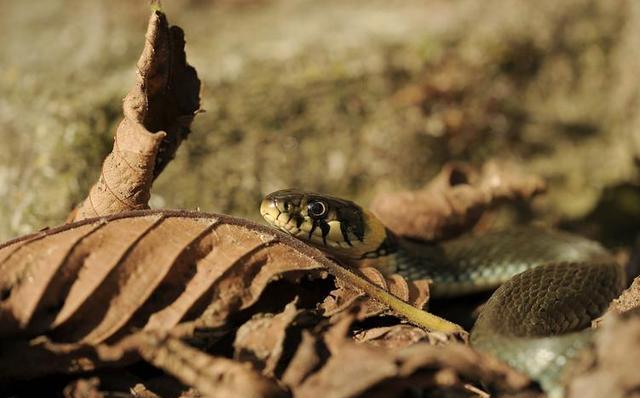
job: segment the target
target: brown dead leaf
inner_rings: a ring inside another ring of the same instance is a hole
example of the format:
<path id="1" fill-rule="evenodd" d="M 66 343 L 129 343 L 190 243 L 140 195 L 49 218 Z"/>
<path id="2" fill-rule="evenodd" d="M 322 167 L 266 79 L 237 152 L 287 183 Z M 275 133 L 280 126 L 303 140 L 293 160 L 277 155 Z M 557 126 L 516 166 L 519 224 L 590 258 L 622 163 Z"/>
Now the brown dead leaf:
<path id="1" fill-rule="evenodd" d="M 445 166 L 441 172 L 422 190 L 378 194 L 372 202 L 371 209 L 392 231 L 400 236 L 428 241 L 450 238 L 468 230 L 477 222 L 484 211 L 499 201 L 521 199 L 528 199 L 543 191 L 545 186 L 544 182 L 537 177 L 523 174 L 513 165 L 501 165 L 489 161 L 479 172 L 466 164 L 454 163 Z"/>
<path id="2" fill-rule="evenodd" d="M 63 391 L 64 398 L 103 398 L 106 396 L 101 392 L 99 391 L 99 387 L 100 383 L 98 378 L 94 377 L 89 379 L 79 379 L 72 383 L 66 386 Z"/>
<path id="3" fill-rule="evenodd" d="M 276 376 L 276 368 L 282 358 L 285 348 L 285 340 L 293 327 L 300 327 L 300 322 L 304 323 L 305 311 L 297 309 L 294 301 L 286 306 L 283 312 L 275 315 L 269 314 L 258 314 L 240 327 L 237 331 L 234 343 L 235 359 L 242 362 L 249 362 L 264 374 L 271 377 Z"/>
<path id="4" fill-rule="evenodd" d="M 234 396 L 253 397 L 281 397 L 286 395 L 282 389 L 277 386 L 275 382 L 255 372 L 250 366 L 225 358 L 212 356 L 188 345 L 167 333 L 159 331 L 144 331 L 131 334 L 113 345 L 103 344 L 92 346 L 84 346 L 85 350 L 91 354 L 95 363 L 112 366 L 128 362 L 126 358 L 134 354 L 139 355 L 152 364 L 172 375 L 185 384 L 196 388 L 201 395 L 207 397 L 223 397 Z M 66 348 L 78 350 L 79 344 L 59 344 L 40 339 L 39 344 L 48 346 L 48 351 L 57 355 L 48 354 L 53 358 L 59 357 Z M 91 384 L 81 383 L 81 389 L 97 393 L 97 384 L 95 379 Z M 32 351 L 22 349 L 28 359 Z M 151 392 L 144 388 L 145 395 L 150 396 Z M 79 390 L 71 386 L 72 391 Z M 91 366 L 83 369 L 90 370 Z"/>
<path id="5" fill-rule="evenodd" d="M 279 376 L 268 367 L 273 355 L 277 356 L 279 368 L 284 368 L 281 381 L 290 388 L 295 396 L 367 396 L 384 391 L 385 396 L 400 396 L 413 388 L 440 386 L 450 390 L 472 390 L 478 388 L 467 384 L 469 380 L 473 382 L 488 382 L 503 387 L 509 382 L 515 386 L 526 385 L 527 379 L 509 371 L 507 367 L 489 359 L 487 363 L 478 363 L 481 356 L 465 346 L 457 345 L 452 351 L 439 354 L 430 353 L 427 357 L 437 355 L 437 359 L 432 358 L 423 362 L 422 349 L 414 354 L 401 350 L 421 341 L 416 345 L 434 347 L 427 343 L 429 336 L 419 329 L 406 325 L 373 329 L 357 332 L 352 338 L 352 329 L 357 318 L 355 309 L 336 315 L 336 322 L 321 321 L 315 324 L 310 324 L 298 334 L 299 338 L 289 338 L 301 326 L 294 321 L 303 313 L 290 303 L 284 311 L 276 315 L 259 317 L 241 328 L 236 339 L 236 358 L 247 360 L 263 370 L 263 374 Z M 293 355 L 282 356 L 283 351 L 292 351 Z M 474 354 L 473 360 L 467 357 Z M 247 326 L 247 331 L 240 331 Z M 467 375 L 474 375 L 467 380 Z"/>
<path id="6" fill-rule="evenodd" d="M 307 330 L 303 330 L 301 336 L 300 344 L 295 349 L 296 351 L 283 374 L 282 379 L 283 383 L 290 388 L 298 386 L 310 375 L 320 367 L 325 361 L 329 354 L 323 343 L 321 338 Z"/>
<path id="7" fill-rule="evenodd" d="M 130 393 L 132 397 L 133 398 L 160 398 L 162 397 L 158 395 L 148 389 L 142 384 L 137 384 L 132 388 L 130 389 Z"/>
<path id="8" fill-rule="evenodd" d="M 638 372 L 638 360 L 640 356 L 640 310 L 636 308 L 622 316 L 611 315 L 604 321 L 596 338 L 596 347 L 595 358 L 588 368 L 571 380 L 568 389 L 570 398 L 633 398 L 639 396 L 640 386 L 640 372 Z"/>
<path id="9" fill-rule="evenodd" d="M 592 324 L 593 327 L 599 327 L 609 319 L 615 318 L 619 315 L 636 310 L 640 310 L 640 277 L 636 277 L 630 287 L 623 291 L 620 296 L 612 301 L 606 313 L 593 321 Z"/>
<path id="10" fill-rule="evenodd" d="M 156 10 L 150 18 L 143 51 L 137 65 L 137 82 L 125 98 L 123 106 L 124 118 L 116 130 L 113 150 L 104 161 L 99 179 L 91 189 L 86 199 L 69 217 L 70 221 L 74 221 L 132 210 L 147 208 L 152 182 L 173 157 L 179 145 L 188 135 L 191 122 L 200 107 L 199 98 L 200 83 L 195 69 L 186 63 L 183 31 L 177 26 L 169 26 L 164 14 Z"/>
<path id="11" fill-rule="evenodd" d="M 140 398 L 176 398 L 184 394 L 189 390 L 183 384 L 172 378 L 163 375 L 147 377 L 143 375 L 137 375 L 125 368 L 115 371 L 98 372 L 86 379 L 78 379 L 74 380 L 65 387 L 63 391 L 65 398 L 70 397 L 78 398 L 89 397 L 96 393 L 107 398 L 123 397 Z"/>
<path id="12" fill-rule="evenodd" d="M 379 347 L 383 347 L 389 349 L 395 349 L 405 347 L 422 341 L 426 341 L 433 345 L 441 344 L 443 341 L 433 337 L 433 334 L 420 328 L 411 325 L 403 324 L 400 324 L 391 326 L 379 327 L 367 329 L 357 332 L 354 336 L 354 340 L 357 342 L 370 344 Z"/>
<path id="13" fill-rule="evenodd" d="M 609 311 L 612 311 L 618 314 L 620 314 L 636 309 L 640 309 L 640 277 L 636 277 L 630 287 L 623 292 L 619 297 L 612 302 Z"/>
<path id="14" fill-rule="evenodd" d="M 290 238 L 265 227 L 229 217 L 182 212 L 143 211 L 87 220 L 18 239 L 0 246 L 0 335 L 4 338 L 23 338 L 45 334 L 55 341 L 71 343 L 64 346 L 65 355 L 52 354 L 49 346 L 23 344 L 20 348 L 33 351 L 34 363 L 25 370 L 8 361 L 12 355 L 3 355 L 0 367 L 7 370 L 6 376 L 92 369 L 96 361 L 87 347 L 116 339 L 137 329 L 168 331 L 187 319 L 197 327 L 204 318 L 208 325 L 223 325 L 229 315 L 253 305 L 269 282 L 291 272 L 305 272 L 322 267 L 322 258 L 315 252 L 304 254 L 309 248 Z M 28 355 L 15 348 L 13 359 Z"/>
<path id="15" fill-rule="evenodd" d="M 336 325 L 316 339 L 306 338 L 298 348 L 306 353 L 317 352 L 318 340 L 322 341 L 331 354 L 319 370 L 303 379 L 301 384 L 291 386 L 296 397 L 371 397 L 400 396 L 416 389 L 442 387 L 449 389 L 466 390 L 469 382 L 481 383 L 507 390 L 523 390 L 529 383 L 528 379 L 495 359 L 481 354 L 462 344 L 450 344 L 439 348 L 427 343 L 412 344 L 400 349 L 387 349 L 368 344 L 357 343 L 350 337 L 349 328 L 355 317 L 344 316 Z M 286 372 L 293 367 L 301 365 L 302 361 L 295 361 L 295 355 Z"/>
<path id="16" fill-rule="evenodd" d="M 185 384 L 192 386 L 205 396 L 212 398 L 238 397 L 257 398 L 282 397 L 288 396 L 274 381 L 263 376 L 256 372 L 248 365 L 225 358 L 211 356 L 186 344 L 179 340 L 164 333 L 147 332 L 145 342 L 137 349 L 147 361 L 173 375 Z"/>
<path id="17" fill-rule="evenodd" d="M 301 272 L 322 267 L 321 261 L 327 261 L 310 248 L 287 236 L 262 226 L 227 216 L 175 211 L 141 211 L 87 220 L 14 240 L 0 246 L 0 290 L 2 294 L 0 305 L 0 335 L 4 337 L 47 334 L 61 341 L 95 344 L 105 341 L 124 329 L 142 327 L 148 330 L 169 330 L 187 317 L 194 319 L 212 307 L 218 320 L 223 320 L 229 313 L 251 305 L 269 282 L 288 272 Z"/>

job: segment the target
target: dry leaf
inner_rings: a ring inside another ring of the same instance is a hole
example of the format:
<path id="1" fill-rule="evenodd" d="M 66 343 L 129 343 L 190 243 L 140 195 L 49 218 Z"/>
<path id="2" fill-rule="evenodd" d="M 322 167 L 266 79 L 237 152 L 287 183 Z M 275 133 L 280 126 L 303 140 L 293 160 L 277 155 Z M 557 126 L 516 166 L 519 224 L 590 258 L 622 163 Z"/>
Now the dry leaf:
<path id="1" fill-rule="evenodd" d="M 317 252 L 304 254 L 308 247 L 289 237 L 262 226 L 229 217 L 183 212 L 143 211 L 87 220 L 18 239 L 0 247 L 0 335 L 4 338 L 21 338 L 45 334 L 56 341 L 71 343 L 64 350 L 81 349 L 118 338 L 140 328 L 147 330 L 172 330 L 179 323 L 190 319 L 195 326 L 206 315 L 206 325 L 223 325 L 229 315 L 248 307 L 256 301 L 269 282 L 291 272 L 303 273 L 322 267 Z M 20 369 L 7 362 L 9 373 L 39 373 L 40 367 L 46 373 L 57 367 L 56 362 L 50 360 L 29 369 Z M 64 365 L 64 357 L 58 359 Z"/>
<path id="2" fill-rule="evenodd" d="M 468 165 L 457 163 L 449 164 L 423 189 L 416 191 L 407 191 L 379 194 L 372 200 L 371 209 L 387 227 L 400 236 L 428 241 L 446 239 L 467 231 L 479 220 L 484 210 L 503 200 L 528 199 L 544 190 L 544 181 L 534 176 L 524 175 L 513 165 L 499 165 L 493 162 L 488 162 L 479 173 Z"/>
<path id="3" fill-rule="evenodd" d="M 184 343 L 178 339 L 162 333 L 146 333 L 147 341 L 137 349 L 147 361 L 175 376 L 185 384 L 193 386 L 203 395 L 210 398 L 242 397 L 255 398 L 286 397 L 287 395 L 274 381 L 262 376 L 246 365 L 226 358 L 210 356 Z"/>
<path id="4" fill-rule="evenodd" d="M 319 368 L 326 360 L 329 354 L 320 337 L 304 329 L 301 335 L 301 340 L 299 345 L 295 349 L 296 351 L 283 374 L 282 379 L 283 383 L 290 388 L 296 387 L 303 383 L 306 378 Z"/>
<path id="5" fill-rule="evenodd" d="M 425 388 L 444 387 L 451 389 L 466 390 L 466 382 L 479 382 L 505 390 L 523 390 L 529 383 L 528 379 L 493 358 L 477 353 L 467 346 L 459 344 L 450 344 L 439 348 L 426 343 L 414 344 L 401 349 L 385 349 L 369 344 L 358 343 L 351 339 L 348 332 L 354 317 L 344 317 L 341 321 L 321 336 L 330 354 L 324 365 L 316 372 L 308 376 L 299 384 L 291 387 L 296 397 L 345 397 L 400 396 L 416 389 Z M 319 341 L 312 339 L 305 339 L 298 349 L 306 352 L 313 351 L 310 345 L 317 346 Z M 295 356 L 288 367 L 300 366 L 301 362 L 295 362 Z"/>
<path id="6" fill-rule="evenodd" d="M 630 287 L 623 292 L 619 297 L 612 302 L 608 312 L 612 311 L 618 314 L 620 314 L 636 309 L 640 308 L 640 277 L 636 277 Z"/>
<path id="7" fill-rule="evenodd" d="M 66 386 L 63 391 L 64 398 L 103 398 L 106 396 L 99 389 L 100 383 L 98 378 L 94 377 L 89 379 L 79 379 L 72 383 Z"/>
<path id="8" fill-rule="evenodd" d="M 266 314 L 258 314 L 239 328 L 236 333 L 236 338 L 234 342 L 235 359 L 244 362 L 249 362 L 264 374 L 272 377 L 276 375 L 276 368 L 282 359 L 285 349 L 285 340 L 294 327 L 301 327 L 300 323 L 305 324 L 305 311 L 297 309 L 295 301 L 288 304 L 282 312 L 276 315 Z"/>
<path id="9" fill-rule="evenodd" d="M 262 226 L 227 216 L 175 211 L 140 211 L 87 220 L 23 237 L 0 246 L 0 288 L 2 295 L 0 306 L 0 333 L 3 337 L 48 334 L 61 341 L 99 343 L 108 339 L 123 329 L 140 327 L 157 330 L 169 330 L 189 316 L 193 320 L 213 303 L 220 318 L 253 303 L 268 282 L 287 272 L 316 269 L 322 266 L 316 259 L 303 254 L 308 247 L 287 236 Z"/>
<path id="10" fill-rule="evenodd" d="M 426 341 L 430 344 L 435 345 L 442 343 L 442 341 L 436 338 L 429 332 L 415 326 L 404 324 L 400 324 L 391 326 L 379 327 L 367 329 L 357 332 L 354 336 L 354 340 L 357 342 L 370 344 L 379 347 L 383 347 L 389 349 L 395 349 L 409 346 L 422 341 Z"/>
<path id="11" fill-rule="evenodd" d="M 132 210 L 147 208 L 152 182 L 173 157 L 179 145 L 188 135 L 191 122 L 200 107 L 199 100 L 200 81 L 194 68 L 187 64 L 184 49 L 184 38 L 182 30 L 176 26 L 169 27 L 164 13 L 157 11 L 150 18 L 143 51 L 137 65 L 137 82 L 125 98 L 123 106 L 124 118 L 116 130 L 113 150 L 104 161 L 98 182 L 92 187 L 86 199 L 70 216 L 70 221 L 74 221 Z"/>
<path id="12" fill-rule="evenodd" d="M 596 349 L 593 360 L 587 370 L 582 369 L 582 373 L 572 378 L 568 387 L 568 397 L 573 398 L 632 398 L 637 397 L 640 390 L 640 372 L 638 372 L 638 359 L 640 355 L 640 312 L 637 308 L 622 316 L 612 315 L 605 320 L 596 338 Z"/>
<path id="13" fill-rule="evenodd" d="M 606 313 L 592 321 L 592 327 L 599 327 L 609 319 L 615 318 L 619 315 L 636 310 L 640 310 L 640 277 L 636 277 L 633 281 L 630 287 L 623 291 L 620 296 L 612 301 Z"/>
<path id="14" fill-rule="evenodd" d="M 432 388 L 438 386 L 449 390 L 470 391 L 478 388 L 467 383 L 484 383 L 501 388 L 520 389 L 528 385 L 528 379 L 516 373 L 498 361 L 476 353 L 468 347 L 458 344 L 443 346 L 437 350 L 429 343 L 415 343 L 419 341 L 428 341 L 429 337 L 424 331 L 407 325 L 400 325 L 357 332 L 354 339 L 351 331 L 357 318 L 354 310 L 336 316 L 337 322 L 333 324 L 326 321 L 307 325 L 310 329 L 299 331 L 300 324 L 295 321 L 303 313 L 291 303 L 280 314 L 255 318 L 239 330 L 236 340 L 236 358 L 246 360 L 262 369 L 263 373 L 277 377 L 279 372 L 274 372 L 273 356 L 277 357 L 277 368 L 284 368 L 281 381 L 290 388 L 296 397 L 328 396 L 333 397 L 378 396 L 400 396 L 415 388 Z M 281 355 L 290 350 L 293 355 Z"/>

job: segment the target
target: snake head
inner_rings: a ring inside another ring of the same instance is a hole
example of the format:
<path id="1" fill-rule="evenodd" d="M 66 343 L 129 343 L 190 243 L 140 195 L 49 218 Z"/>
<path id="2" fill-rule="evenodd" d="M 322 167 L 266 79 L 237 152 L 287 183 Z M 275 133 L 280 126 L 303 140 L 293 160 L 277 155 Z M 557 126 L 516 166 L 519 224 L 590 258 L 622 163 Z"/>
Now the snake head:
<path id="1" fill-rule="evenodd" d="M 386 231 L 380 222 L 370 213 L 351 201 L 323 194 L 286 189 L 274 192 L 266 196 L 261 203 L 260 210 L 262 216 L 269 224 L 297 238 L 307 242 L 340 257 L 352 259 L 363 259 L 367 253 L 376 251 L 386 238 Z"/>

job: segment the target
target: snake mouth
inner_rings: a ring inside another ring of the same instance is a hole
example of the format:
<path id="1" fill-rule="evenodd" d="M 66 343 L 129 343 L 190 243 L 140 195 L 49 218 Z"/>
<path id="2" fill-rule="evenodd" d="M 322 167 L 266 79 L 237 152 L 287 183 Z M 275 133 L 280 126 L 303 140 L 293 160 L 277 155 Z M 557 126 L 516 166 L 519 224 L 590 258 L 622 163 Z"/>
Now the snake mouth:
<path id="1" fill-rule="evenodd" d="M 286 210 L 289 205 L 285 202 L 279 200 L 275 197 L 269 195 L 261 202 L 260 209 L 260 213 L 267 223 L 291 235 L 296 236 L 301 232 L 299 223 L 296 222 L 297 218 L 293 213 Z"/>
<path id="2" fill-rule="evenodd" d="M 271 225 L 275 225 L 277 220 L 281 213 L 276 204 L 275 201 L 267 197 L 261 202 L 260 209 L 260 213 L 263 218 Z"/>

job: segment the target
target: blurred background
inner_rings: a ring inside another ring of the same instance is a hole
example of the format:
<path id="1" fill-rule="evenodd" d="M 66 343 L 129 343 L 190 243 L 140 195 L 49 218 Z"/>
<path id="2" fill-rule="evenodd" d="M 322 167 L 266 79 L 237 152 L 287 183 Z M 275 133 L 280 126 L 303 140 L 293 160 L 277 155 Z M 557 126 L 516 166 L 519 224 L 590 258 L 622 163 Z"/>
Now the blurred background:
<path id="1" fill-rule="evenodd" d="M 613 245 L 632 242 L 640 225 L 640 4 L 631 0 L 610 1 L 584 0 L 442 1 L 342 0 L 185 0 L 163 2 L 169 21 L 185 29 L 188 59 L 203 80 L 202 107 L 207 111 L 196 118 L 191 135 L 153 187 L 152 207 L 185 208 L 227 213 L 258 219 L 256 208 L 261 196 L 278 188 L 295 187 L 342 195 L 366 203 L 378 191 L 422 187 L 447 160 L 463 160 L 478 164 L 490 159 L 508 159 L 547 179 L 550 192 L 534 203 L 533 218 L 582 230 Z M 111 148 L 114 129 L 121 117 L 121 100 L 132 85 L 149 13 L 147 2 L 126 0 L 21 2 L 0 0 L 0 241 L 61 222 L 97 178 L 102 160 Z"/>

